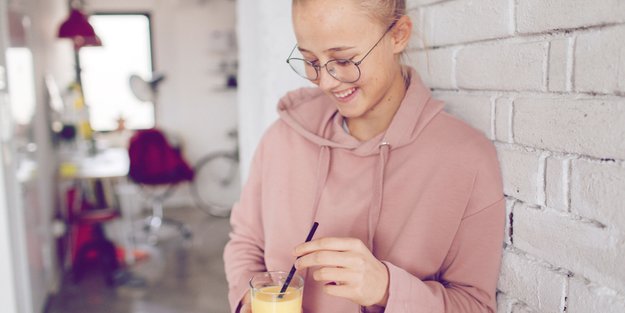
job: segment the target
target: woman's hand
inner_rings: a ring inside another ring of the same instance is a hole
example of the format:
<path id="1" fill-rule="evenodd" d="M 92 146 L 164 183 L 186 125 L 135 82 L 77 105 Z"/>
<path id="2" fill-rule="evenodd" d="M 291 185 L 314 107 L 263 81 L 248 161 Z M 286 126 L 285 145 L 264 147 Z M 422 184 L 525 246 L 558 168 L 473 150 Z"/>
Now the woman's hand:
<path id="1" fill-rule="evenodd" d="M 250 292 L 248 291 L 242 300 L 238 311 L 236 312 L 241 313 L 252 313 L 250 296 Z"/>
<path id="2" fill-rule="evenodd" d="M 362 241 L 354 238 L 337 238 L 327 237 L 296 246 L 294 255 L 300 258 L 296 262 L 296 268 L 301 269 L 312 267 L 321 267 L 312 273 L 316 281 L 326 282 L 324 289 L 327 294 L 348 299 L 355 303 L 365 307 L 376 305 L 385 307 L 388 299 L 388 292 L 389 276 L 387 267 L 372 254 Z"/>

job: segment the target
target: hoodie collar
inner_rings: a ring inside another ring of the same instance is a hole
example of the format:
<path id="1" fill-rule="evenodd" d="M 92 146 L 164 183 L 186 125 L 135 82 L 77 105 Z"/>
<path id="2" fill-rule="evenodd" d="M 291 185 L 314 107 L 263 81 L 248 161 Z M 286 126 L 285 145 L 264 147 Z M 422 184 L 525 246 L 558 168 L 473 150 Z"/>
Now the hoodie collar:
<path id="1" fill-rule="evenodd" d="M 345 132 L 342 127 L 342 118 L 332 100 L 318 88 L 305 88 L 290 93 L 281 100 L 278 107 L 280 117 L 283 121 L 297 132 L 309 140 L 321 146 L 327 146 L 333 148 L 346 149 L 359 156 L 367 156 L 379 153 L 379 147 L 382 142 L 387 142 L 391 150 L 405 145 L 413 141 L 434 116 L 442 110 L 442 103 L 431 101 L 431 92 L 422 82 L 415 70 L 410 67 L 411 81 L 404 98 L 386 131 L 366 141 L 360 141 Z"/>

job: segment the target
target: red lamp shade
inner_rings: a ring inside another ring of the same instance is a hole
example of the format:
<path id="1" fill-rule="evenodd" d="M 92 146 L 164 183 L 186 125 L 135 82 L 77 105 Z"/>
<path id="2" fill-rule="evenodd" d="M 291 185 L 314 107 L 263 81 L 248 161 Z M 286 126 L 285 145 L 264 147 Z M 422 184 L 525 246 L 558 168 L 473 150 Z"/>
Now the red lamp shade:
<path id="1" fill-rule="evenodd" d="M 68 38 L 73 40 L 75 49 L 77 50 L 85 46 L 101 46 L 102 44 L 101 40 L 95 33 L 94 29 L 89 23 L 86 16 L 79 10 L 75 8 L 72 8 L 69 16 L 62 24 L 59 29 L 58 34 L 58 38 Z"/>

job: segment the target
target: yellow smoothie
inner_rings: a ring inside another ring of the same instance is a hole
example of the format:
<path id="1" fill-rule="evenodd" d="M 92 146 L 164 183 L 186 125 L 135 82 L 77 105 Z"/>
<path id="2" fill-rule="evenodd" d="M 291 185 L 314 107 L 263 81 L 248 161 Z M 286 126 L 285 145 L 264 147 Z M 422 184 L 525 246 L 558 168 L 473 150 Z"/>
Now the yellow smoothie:
<path id="1" fill-rule="evenodd" d="M 282 286 L 270 286 L 261 288 L 254 293 L 252 297 L 252 313 L 302 313 L 302 294 L 301 289 L 297 289 L 289 287 L 282 298 L 278 297 L 281 287 Z"/>

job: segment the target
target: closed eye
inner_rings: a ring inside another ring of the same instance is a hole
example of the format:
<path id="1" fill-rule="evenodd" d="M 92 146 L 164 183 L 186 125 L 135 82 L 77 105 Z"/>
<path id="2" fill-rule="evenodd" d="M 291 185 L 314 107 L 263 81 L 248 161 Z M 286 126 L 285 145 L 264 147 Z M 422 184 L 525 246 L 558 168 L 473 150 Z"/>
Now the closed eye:
<path id="1" fill-rule="evenodd" d="M 305 60 L 314 67 L 316 68 L 320 67 L 319 62 L 319 60 Z"/>
<path id="2" fill-rule="evenodd" d="M 350 59 L 337 59 L 335 60 L 336 64 L 337 64 L 341 66 L 345 66 L 349 65 L 353 63 Z"/>

